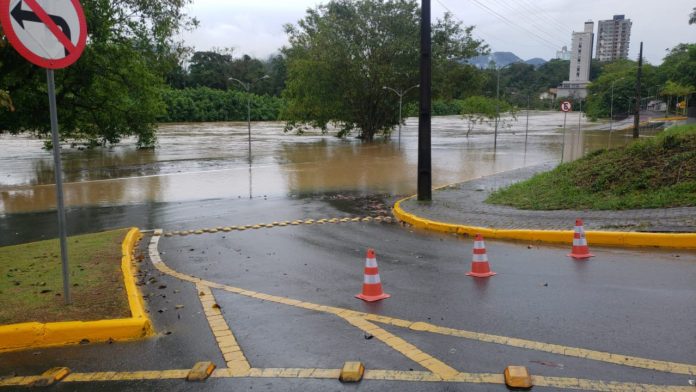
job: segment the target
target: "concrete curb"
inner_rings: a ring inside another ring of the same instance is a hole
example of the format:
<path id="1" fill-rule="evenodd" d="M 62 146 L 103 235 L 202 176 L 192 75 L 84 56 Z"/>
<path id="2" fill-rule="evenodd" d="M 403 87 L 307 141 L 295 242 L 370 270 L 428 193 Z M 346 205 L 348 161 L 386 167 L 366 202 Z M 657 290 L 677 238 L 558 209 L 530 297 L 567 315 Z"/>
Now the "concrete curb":
<path id="1" fill-rule="evenodd" d="M 394 204 L 393 211 L 396 218 L 417 228 L 431 231 L 473 236 L 478 233 L 488 238 L 534 241 L 568 244 L 572 243 L 574 231 L 522 229 L 506 229 L 478 227 L 430 220 L 405 211 L 401 207 L 401 203 L 416 196 L 412 196 L 399 200 Z M 598 245 L 628 247 L 650 247 L 680 249 L 696 249 L 696 233 L 680 233 L 676 234 L 666 233 L 631 232 L 587 231 L 586 236 L 590 245 Z"/>
<path id="2" fill-rule="evenodd" d="M 40 347 L 59 346 L 77 344 L 87 341 L 91 343 L 110 341 L 122 341 L 139 339 L 152 334 L 152 325 L 145 311 L 142 297 L 135 283 L 133 272 L 133 251 L 137 243 L 143 236 L 137 228 L 131 228 L 127 234 L 122 244 L 122 254 L 121 269 L 123 274 L 125 287 L 132 316 L 128 318 L 91 321 L 78 321 L 47 323 L 32 322 L 0 326 L 0 352 Z"/>

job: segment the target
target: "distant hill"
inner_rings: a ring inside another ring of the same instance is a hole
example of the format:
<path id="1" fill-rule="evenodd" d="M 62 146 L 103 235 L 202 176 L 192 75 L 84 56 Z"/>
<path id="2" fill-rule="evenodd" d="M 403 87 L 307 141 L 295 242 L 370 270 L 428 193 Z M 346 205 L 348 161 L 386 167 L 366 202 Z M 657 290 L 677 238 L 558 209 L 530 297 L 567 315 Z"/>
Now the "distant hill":
<path id="1" fill-rule="evenodd" d="M 537 67 L 546 63 L 546 60 L 539 58 L 535 58 L 525 61 L 513 53 L 511 52 L 493 52 L 492 54 L 477 56 L 470 59 L 466 62 L 478 68 L 488 68 L 491 62 L 495 62 L 497 67 L 502 67 L 512 63 L 523 62 Z"/>
<path id="2" fill-rule="evenodd" d="M 523 60 L 511 52 L 493 52 L 492 54 L 486 55 L 477 56 L 470 59 L 466 62 L 478 68 L 487 68 L 491 62 L 495 62 L 497 67 L 502 67 L 512 63 L 518 62 L 522 62 Z"/>
<path id="3" fill-rule="evenodd" d="M 548 62 L 547 61 L 541 58 L 536 57 L 525 61 L 525 63 L 532 65 L 536 67 L 539 67 L 544 64 Z"/>

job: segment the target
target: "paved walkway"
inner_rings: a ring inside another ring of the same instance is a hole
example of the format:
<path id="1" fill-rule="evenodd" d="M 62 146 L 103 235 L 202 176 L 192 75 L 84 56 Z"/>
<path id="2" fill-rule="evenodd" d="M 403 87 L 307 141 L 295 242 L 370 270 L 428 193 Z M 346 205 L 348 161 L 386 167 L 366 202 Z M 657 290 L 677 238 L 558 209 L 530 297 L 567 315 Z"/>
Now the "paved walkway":
<path id="1" fill-rule="evenodd" d="M 583 211 L 567 210 L 541 211 L 521 210 L 510 207 L 486 204 L 484 201 L 492 191 L 508 185 L 528 178 L 539 172 L 551 170 L 555 165 L 551 163 L 498 174 L 442 188 L 433 192 L 433 201 L 429 203 L 421 203 L 414 199 L 410 199 L 401 203 L 402 209 L 421 218 L 448 223 L 489 228 L 567 230 L 572 229 L 576 218 L 583 218 L 586 229 L 593 230 L 654 232 L 696 232 L 696 207 L 610 211 Z"/>

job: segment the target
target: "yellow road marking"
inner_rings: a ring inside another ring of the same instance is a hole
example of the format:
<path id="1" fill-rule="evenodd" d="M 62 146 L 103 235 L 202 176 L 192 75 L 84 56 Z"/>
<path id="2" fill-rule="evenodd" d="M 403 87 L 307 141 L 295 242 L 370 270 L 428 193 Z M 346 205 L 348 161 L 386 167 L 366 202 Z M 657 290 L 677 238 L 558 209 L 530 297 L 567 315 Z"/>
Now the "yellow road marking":
<path id="1" fill-rule="evenodd" d="M 360 312 L 349 309 L 315 304 L 282 297 L 269 295 L 208 281 L 193 277 L 174 271 L 164 264 L 159 255 L 157 248 L 160 236 L 152 237 L 150 248 L 150 254 L 154 265 L 162 272 L 176 277 L 183 280 L 198 283 L 202 286 L 214 287 L 230 292 L 254 298 L 306 309 L 328 313 L 336 315 L 344 319 L 353 325 L 370 333 L 379 338 L 372 330 L 380 330 L 390 334 L 367 320 L 419 331 L 459 337 L 483 342 L 499 344 L 568 356 L 670 373 L 692 375 L 696 374 L 696 365 L 656 360 L 623 355 L 521 339 L 448 328 L 422 322 L 416 322 Z M 450 370 L 442 367 L 438 364 L 433 362 L 426 362 L 446 375 L 451 375 Z M 406 342 L 392 334 L 392 336 L 402 341 L 392 340 L 395 346 L 402 345 Z M 382 335 L 386 341 L 391 336 Z"/>
<path id="2" fill-rule="evenodd" d="M 690 386 L 682 386 L 647 384 L 556 377 L 532 376 L 535 386 L 563 389 L 608 392 L 693 392 L 694 388 Z M 228 368 L 214 370 L 211 378 L 237 378 L 241 377 L 256 378 L 338 379 L 341 369 L 287 368 L 269 368 L 265 369 L 251 368 L 244 374 L 235 373 Z M 73 373 L 64 378 L 61 383 L 149 380 L 185 379 L 190 369 L 174 369 L 172 370 L 150 371 L 116 372 Z M 442 378 L 430 372 L 416 371 L 382 370 L 366 370 L 362 379 L 376 381 L 440 382 Z M 465 373 L 461 372 L 446 382 L 457 383 L 496 384 L 504 384 L 503 374 L 482 373 Z M 28 386 L 39 376 L 0 378 L 0 387 L 11 386 Z"/>
<path id="3" fill-rule="evenodd" d="M 414 345 L 409 343 L 403 339 L 359 317 L 343 317 L 348 323 L 360 329 L 373 335 L 373 336 L 413 361 L 424 367 L 443 380 L 452 380 L 459 372 L 445 363 L 422 351 Z"/>
<path id="4" fill-rule="evenodd" d="M 163 232 L 164 237 L 178 236 L 185 236 L 189 234 L 202 234 L 233 231 L 234 230 L 243 231 L 247 229 L 256 229 L 282 227 L 290 225 L 298 225 L 305 224 L 309 225 L 316 224 L 347 222 L 368 222 L 372 221 L 379 222 L 383 221 L 388 222 L 392 222 L 392 218 L 389 216 L 378 216 L 372 217 L 368 216 L 363 218 L 358 217 L 352 218 L 348 217 L 338 218 L 327 218 L 316 220 L 311 219 L 277 222 L 273 222 L 269 224 L 262 223 L 253 225 L 239 226 L 231 226 L 225 227 L 221 226 L 216 228 L 208 228 L 185 231 L 179 231 Z"/>
<path id="5" fill-rule="evenodd" d="M 196 287 L 199 293 L 203 293 L 199 297 L 212 332 L 216 339 L 220 350 L 229 368 L 233 375 L 240 375 L 248 373 L 251 367 L 243 352 L 224 318 L 211 290 L 208 286 L 201 283 L 197 283 Z"/>

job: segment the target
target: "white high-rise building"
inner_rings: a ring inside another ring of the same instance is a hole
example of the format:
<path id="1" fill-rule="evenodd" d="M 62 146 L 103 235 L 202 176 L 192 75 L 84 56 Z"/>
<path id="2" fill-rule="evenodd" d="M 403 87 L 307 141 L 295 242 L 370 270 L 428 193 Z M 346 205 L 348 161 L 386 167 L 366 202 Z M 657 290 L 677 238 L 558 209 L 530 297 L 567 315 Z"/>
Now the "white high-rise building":
<path id="1" fill-rule="evenodd" d="M 587 90 L 586 88 L 589 83 L 591 62 L 592 58 L 594 39 L 594 22 L 589 21 L 585 23 L 583 32 L 573 32 L 572 37 L 571 54 L 569 72 L 569 80 L 562 83 L 558 90 L 558 97 L 564 97 L 579 98 L 583 99 L 587 97 Z"/>
<path id="2" fill-rule="evenodd" d="M 565 60 L 570 60 L 571 56 L 571 54 L 569 50 L 568 52 L 567 46 L 563 46 L 561 50 L 556 52 L 556 59 Z"/>
<path id="3" fill-rule="evenodd" d="M 603 20 L 598 22 L 597 43 L 596 58 L 601 61 L 614 61 L 620 59 L 626 59 L 628 56 L 632 23 L 630 19 L 625 19 L 625 15 L 614 15 L 612 20 Z"/>

